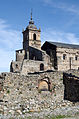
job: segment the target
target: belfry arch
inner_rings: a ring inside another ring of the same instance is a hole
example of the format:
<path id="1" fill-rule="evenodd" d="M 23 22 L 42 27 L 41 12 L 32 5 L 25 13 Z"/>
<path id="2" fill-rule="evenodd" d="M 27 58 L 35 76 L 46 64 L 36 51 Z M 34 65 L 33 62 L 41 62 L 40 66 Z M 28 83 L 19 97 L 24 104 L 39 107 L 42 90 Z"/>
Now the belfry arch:
<path id="1" fill-rule="evenodd" d="M 33 40 L 36 40 L 36 34 L 34 32 L 33 36 Z"/>

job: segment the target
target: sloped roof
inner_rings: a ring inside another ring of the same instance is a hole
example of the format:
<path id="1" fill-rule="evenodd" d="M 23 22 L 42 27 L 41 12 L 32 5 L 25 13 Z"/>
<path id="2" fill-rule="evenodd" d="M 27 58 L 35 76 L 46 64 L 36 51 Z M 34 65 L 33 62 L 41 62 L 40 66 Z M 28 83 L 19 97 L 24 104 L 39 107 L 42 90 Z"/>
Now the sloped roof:
<path id="1" fill-rule="evenodd" d="M 53 42 L 47 41 L 46 42 L 52 45 L 54 45 L 58 47 L 68 48 L 79 49 L 79 45 L 73 44 L 69 44 L 57 42 Z"/>

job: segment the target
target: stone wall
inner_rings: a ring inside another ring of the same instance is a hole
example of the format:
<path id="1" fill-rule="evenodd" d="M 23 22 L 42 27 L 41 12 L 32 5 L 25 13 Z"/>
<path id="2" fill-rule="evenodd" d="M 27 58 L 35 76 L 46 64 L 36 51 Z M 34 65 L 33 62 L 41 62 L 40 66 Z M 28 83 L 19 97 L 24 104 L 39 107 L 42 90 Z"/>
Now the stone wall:
<path id="1" fill-rule="evenodd" d="M 53 67 L 51 65 L 51 63 L 50 63 L 48 58 L 46 56 L 47 60 L 46 62 L 44 61 L 33 60 L 29 60 L 27 59 L 26 61 L 26 59 L 21 62 L 17 61 L 12 61 L 10 67 L 10 71 L 16 73 L 21 73 L 21 75 L 27 75 L 29 73 L 38 72 L 42 70 L 40 68 L 42 63 L 44 66 L 44 70 L 43 68 L 44 71 L 49 70 L 53 70 Z M 45 57 L 44 56 L 44 58 L 45 58 Z"/>
<path id="2" fill-rule="evenodd" d="M 52 69 L 51 65 L 47 62 L 43 61 L 39 61 L 31 60 L 24 60 L 23 63 L 21 73 L 23 75 L 27 75 L 29 73 L 37 72 L 41 71 L 40 67 L 41 69 L 41 65 L 42 63 L 44 67 L 43 71 L 50 70 Z"/>
<path id="3" fill-rule="evenodd" d="M 52 67 L 52 63 L 50 63 L 50 59 L 49 55 L 46 54 L 46 52 L 32 47 L 29 47 L 29 51 L 21 50 L 17 50 L 16 53 L 16 61 L 12 61 L 10 66 L 10 70 L 11 72 L 15 72 L 16 73 L 17 72 L 23 74 L 21 75 L 25 75 L 32 72 L 39 72 L 41 68 L 40 69 L 40 65 L 43 64 L 44 66 L 44 68 L 42 68 L 45 72 L 47 70 L 51 70 L 55 69 Z"/>
<path id="4" fill-rule="evenodd" d="M 24 114 L 28 112 L 33 112 L 37 111 L 37 112 L 45 110 L 50 110 L 60 106 L 67 105 L 67 103 L 68 102 L 64 102 L 63 97 L 64 91 L 63 82 L 62 78 L 63 76 L 62 72 L 44 72 L 46 73 L 31 74 L 27 76 L 21 76 L 20 74 L 12 73 L 7 73 L 5 77 L 4 84 L 4 100 L 3 98 L 4 104 L 4 113 L 5 115 L 10 114 Z M 39 85 L 39 80 L 41 79 L 45 79 L 43 78 L 47 77 L 49 78 L 51 83 L 51 87 L 52 87 L 50 91 L 40 91 L 38 87 Z M 70 102 L 68 105 L 71 105 Z"/>
<path id="5" fill-rule="evenodd" d="M 25 59 L 22 58 L 25 57 L 23 54 L 24 50 L 23 51 L 22 49 L 22 53 L 18 53 L 21 52 L 21 51 L 17 51 L 17 60 L 16 61 L 12 61 L 10 66 L 10 70 L 11 72 L 15 72 L 16 73 L 17 72 L 22 74 L 23 75 L 27 75 L 29 73 L 38 72 L 42 69 L 40 68 L 42 63 L 44 66 L 43 70 L 45 71 L 48 70 L 53 70 L 52 64 L 50 62 L 50 58 L 46 53 L 45 51 L 40 50 L 30 47 L 29 50 L 29 55 L 28 59 L 23 58 Z M 22 57 L 19 56 L 23 55 Z"/>
<path id="6" fill-rule="evenodd" d="M 2 76 L 0 76 L 0 101 L 3 101 L 3 84 L 4 80 Z"/>
<path id="7" fill-rule="evenodd" d="M 57 48 L 57 61 L 58 67 L 58 71 L 66 71 L 70 69 L 78 69 L 79 67 L 79 50 L 78 49 L 74 49 L 68 48 L 70 49 L 66 48 Z M 65 59 L 63 59 L 63 55 L 65 55 Z M 76 58 L 77 56 L 77 60 Z"/>
<path id="8" fill-rule="evenodd" d="M 45 112 L 53 110 L 60 108 L 61 109 L 65 107 L 67 108 L 73 106 L 73 103 L 69 101 L 65 100 L 64 99 L 64 93 L 63 76 L 63 72 L 50 71 L 46 72 L 48 71 L 45 72 L 31 73 L 28 75 L 27 76 L 21 75 L 18 73 L 4 73 L 0 76 L 2 76 L 4 80 L 3 81 L 4 86 L 3 87 L 3 91 L 2 91 L 4 95 L 3 96 L 2 102 L 0 102 L 0 113 L 6 115 L 25 115 L 30 112 L 40 112 L 44 111 Z M 52 84 L 49 86 L 52 88 L 48 88 L 48 84 Z"/>
<path id="9" fill-rule="evenodd" d="M 65 87 L 64 92 L 64 99 L 69 100 L 75 102 L 79 102 L 79 77 L 76 76 L 71 74 L 70 72 L 70 74 L 66 73 L 64 73 L 63 76 L 63 82 Z"/>
<path id="10" fill-rule="evenodd" d="M 10 72 L 15 72 L 15 73 L 19 72 L 20 74 L 21 70 L 23 64 L 22 63 L 24 62 L 18 61 L 12 61 L 10 65 Z"/>
<path id="11" fill-rule="evenodd" d="M 61 46 L 57 46 L 51 43 L 47 42 L 44 42 L 46 43 L 42 46 L 42 50 L 46 51 L 46 53 L 50 56 L 50 60 L 52 64 L 52 68 L 53 66 L 55 70 L 62 71 L 66 71 L 70 69 L 74 69 L 78 70 L 79 66 L 79 49 L 74 48 L 70 47 L 65 48 L 63 45 L 63 47 Z"/>
<path id="12" fill-rule="evenodd" d="M 22 50 L 17 50 L 16 53 L 16 61 L 23 61 L 25 57 L 25 50 L 21 49 Z"/>

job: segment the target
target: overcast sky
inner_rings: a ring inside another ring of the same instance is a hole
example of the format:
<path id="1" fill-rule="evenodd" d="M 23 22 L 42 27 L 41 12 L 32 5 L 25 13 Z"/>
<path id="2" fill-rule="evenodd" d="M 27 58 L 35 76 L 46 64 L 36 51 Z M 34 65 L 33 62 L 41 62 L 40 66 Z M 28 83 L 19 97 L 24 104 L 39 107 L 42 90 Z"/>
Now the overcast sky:
<path id="1" fill-rule="evenodd" d="M 12 59 L 15 60 L 15 50 L 22 48 L 22 29 L 27 27 L 30 17 L 31 7 L 33 10 L 33 20 L 35 21 L 35 25 L 36 25 L 38 29 L 40 26 L 41 30 L 41 39 L 43 44 L 46 41 L 48 41 L 62 42 L 66 43 L 79 44 L 79 1 L 77 0 L 0 0 L 0 72 L 4 72 L 9 71 L 10 63 Z"/>

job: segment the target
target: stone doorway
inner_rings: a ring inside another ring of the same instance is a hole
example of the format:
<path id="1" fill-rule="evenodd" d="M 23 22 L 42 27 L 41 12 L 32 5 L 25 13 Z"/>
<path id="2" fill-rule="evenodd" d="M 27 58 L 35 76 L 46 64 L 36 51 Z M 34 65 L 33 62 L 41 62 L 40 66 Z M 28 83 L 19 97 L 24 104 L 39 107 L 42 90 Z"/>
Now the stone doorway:
<path id="1" fill-rule="evenodd" d="M 48 91 L 48 83 L 45 81 L 40 81 L 39 86 L 39 90 L 44 91 Z"/>
<path id="2" fill-rule="evenodd" d="M 38 81 L 38 90 L 45 91 L 50 91 L 51 83 L 50 84 L 50 79 L 47 77 L 44 78 Z"/>

